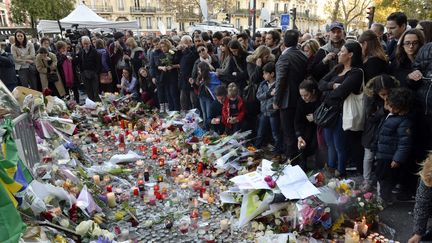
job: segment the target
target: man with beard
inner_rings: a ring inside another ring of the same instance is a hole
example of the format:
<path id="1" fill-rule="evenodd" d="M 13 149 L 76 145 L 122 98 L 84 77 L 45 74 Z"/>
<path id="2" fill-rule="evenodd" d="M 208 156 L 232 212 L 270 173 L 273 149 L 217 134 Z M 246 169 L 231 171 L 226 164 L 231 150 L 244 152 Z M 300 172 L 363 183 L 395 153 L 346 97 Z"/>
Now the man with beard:
<path id="1" fill-rule="evenodd" d="M 320 48 L 316 54 L 313 62 L 312 63 L 312 74 L 313 78 L 317 81 L 321 80 L 338 62 L 337 56 L 340 50 L 345 43 L 344 36 L 344 30 L 343 23 L 335 22 L 330 25 L 329 39 L 328 43 Z"/>

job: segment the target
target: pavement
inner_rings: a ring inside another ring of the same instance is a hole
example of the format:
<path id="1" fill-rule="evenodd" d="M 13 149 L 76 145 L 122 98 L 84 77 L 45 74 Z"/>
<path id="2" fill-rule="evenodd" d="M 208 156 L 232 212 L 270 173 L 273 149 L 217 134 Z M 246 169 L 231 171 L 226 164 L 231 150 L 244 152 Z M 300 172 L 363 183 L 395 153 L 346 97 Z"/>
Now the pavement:
<path id="1" fill-rule="evenodd" d="M 413 224 L 413 220 L 412 211 L 414 207 L 414 202 L 395 202 L 395 204 L 386 208 L 386 209 L 379 214 L 380 221 L 391 228 L 395 230 L 395 234 L 393 239 L 402 242 L 407 242 L 409 238 L 410 238 L 412 234 Z M 383 232 L 386 237 L 391 238 L 391 234 Z"/>

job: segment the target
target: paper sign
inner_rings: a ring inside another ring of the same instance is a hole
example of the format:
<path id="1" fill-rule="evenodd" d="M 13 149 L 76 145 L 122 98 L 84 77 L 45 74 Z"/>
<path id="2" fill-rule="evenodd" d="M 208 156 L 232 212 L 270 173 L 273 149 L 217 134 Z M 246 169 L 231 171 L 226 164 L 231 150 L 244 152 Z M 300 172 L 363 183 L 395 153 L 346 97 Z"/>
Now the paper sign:
<path id="1" fill-rule="evenodd" d="M 289 199 L 304 199 L 310 196 L 315 195 L 320 193 L 318 189 L 311 183 L 306 175 L 302 169 L 298 165 L 293 167 L 288 165 L 284 170 L 283 175 L 279 177 L 276 183 L 284 196 Z"/>

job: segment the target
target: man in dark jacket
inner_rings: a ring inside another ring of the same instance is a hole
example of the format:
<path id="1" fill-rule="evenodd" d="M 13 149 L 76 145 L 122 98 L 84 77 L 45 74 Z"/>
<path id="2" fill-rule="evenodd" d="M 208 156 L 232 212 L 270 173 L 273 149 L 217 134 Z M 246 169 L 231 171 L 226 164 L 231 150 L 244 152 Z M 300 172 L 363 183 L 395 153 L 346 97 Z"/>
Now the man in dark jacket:
<path id="1" fill-rule="evenodd" d="M 91 39 L 87 36 L 83 36 L 81 39 L 81 43 L 83 48 L 79 56 L 79 65 L 81 73 L 82 80 L 85 86 L 87 97 L 93 101 L 100 101 L 99 92 L 99 75 L 101 68 L 101 60 L 100 56 L 96 50 L 91 44 Z"/>
<path id="2" fill-rule="evenodd" d="M 189 78 L 191 78 L 192 71 L 194 66 L 194 63 L 199 57 L 195 46 L 193 46 L 192 38 L 187 35 L 181 38 L 181 44 L 177 48 L 181 50 L 180 68 L 179 77 L 180 101 L 181 109 L 186 111 L 192 108 L 197 107 L 197 99 L 195 94 L 189 82 Z"/>
<path id="3" fill-rule="evenodd" d="M 15 66 L 12 54 L 8 53 L 1 49 L 0 50 L 0 80 L 5 84 L 7 88 L 11 91 L 17 86 L 18 81 L 16 77 Z"/>
<path id="4" fill-rule="evenodd" d="M 280 109 L 280 114 L 281 124 L 285 146 L 286 154 L 290 159 L 297 155 L 297 138 L 295 137 L 294 122 L 297 101 L 300 97 L 298 89 L 299 85 L 304 79 L 306 75 L 307 61 L 307 57 L 302 51 L 297 48 L 297 45 L 300 33 L 296 30 L 289 30 L 285 33 L 284 40 L 284 44 L 286 48 L 279 58 L 276 64 L 276 76 L 275 101 L 273 105 L 275 109 Z"/>
<path id="5" fill-rule="evenodd" d="M 321 80 L 338 62 L 337 55 L 342 47 L 345 43 L 344 36 L 344 29 L 343 24 L 336 22 L 331 24 L 330 28 L 329 37 L 329 42 L 318 50 L 316 54 L 312 63 L 312 74 L 313 78 L 317 81 Z"/>

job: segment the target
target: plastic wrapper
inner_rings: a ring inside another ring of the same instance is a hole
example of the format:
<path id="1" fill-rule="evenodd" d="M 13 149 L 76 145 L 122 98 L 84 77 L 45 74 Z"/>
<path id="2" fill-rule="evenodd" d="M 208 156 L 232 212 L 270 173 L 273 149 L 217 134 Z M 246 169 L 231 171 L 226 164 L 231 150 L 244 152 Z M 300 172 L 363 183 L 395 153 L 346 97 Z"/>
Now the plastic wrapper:
<path id="1" fill-rule="evenodd" d="M 263 192 L 262 198 L 261 200 L 259 195 L 260 191 L 256 190 L 248 193 L 244 194 L 241 208 L 239 221 L 238 223 L 238 227 L 243 227 L 250 221 L 271 207 L 269 206 L 273 199 L 273 193 L 269 192 Z"/>
<path id="2" fill-rule="evenodd" d="M 96 211 L 97 212 L 101 212 L 102 210 L 94 201 L 93 197 L 92 196 L 88 191 L 87 186 L 84 186 L 81 191 L 77 199 L 77 206 L 83 210 L 83 211 L 87 211 L 88 213 L 92 214 Z"/>
<path id="3" fill-rule="evenodd" d="M 18 102 L 14 97 L 12 94 L 4 84 L 4 83 L 0 81 L 0 117 L 2 117 L 8 115 L 15 117 L 19 115 L 21 110 Z"/>
<path id="4" fill-rule="evenodd" d="M 35 196 L 42 200 L 49 196 L 53 196 L 60 200 L 65 200 L 69 206 L 70 206 L 75 203 L 76 203 L 76 198 L 70 194 L 62 188 L 54 186 L 50 184 L 44 184 L 35 180 L 29 185 L 29 190 L 33 191 Z"/>
<path id="5" fill-rule="evenodd" d="M 121 154 L 112 156 L 110 160 L 109 159 L 109 163 L 115 164 L 119 163 L 128 162 L 134 162 L 138 160 L 143 159 L 144 157 L 139 155 L 136 153 L 132 151 L 130 151 L 126 154 Z"/>

